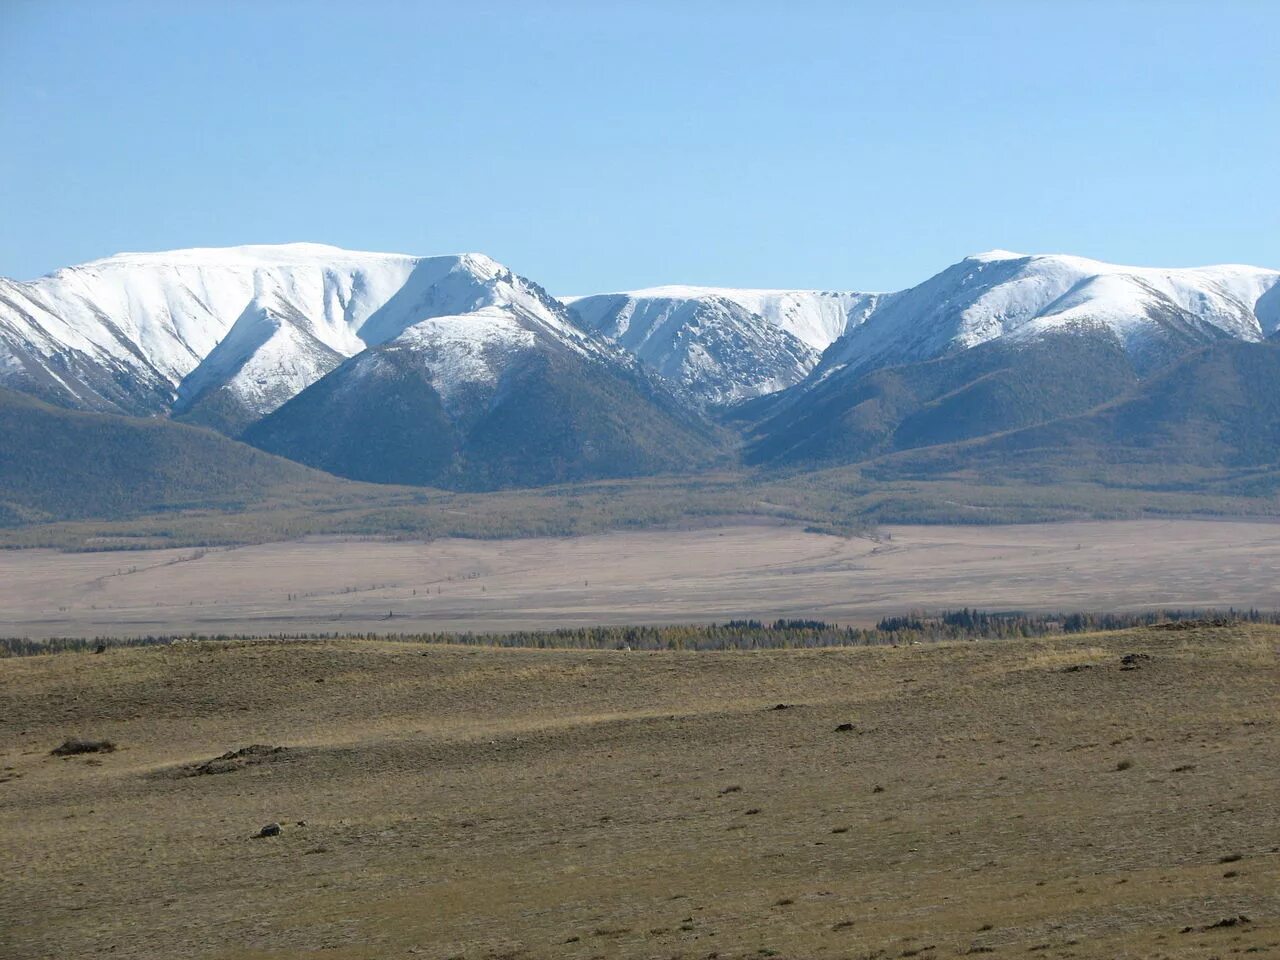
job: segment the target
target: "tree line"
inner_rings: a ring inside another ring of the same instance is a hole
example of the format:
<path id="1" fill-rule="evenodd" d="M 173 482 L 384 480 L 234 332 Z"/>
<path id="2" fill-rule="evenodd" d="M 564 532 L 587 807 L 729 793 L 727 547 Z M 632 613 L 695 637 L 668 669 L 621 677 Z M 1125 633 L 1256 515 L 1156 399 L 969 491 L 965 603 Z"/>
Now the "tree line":
<path id="1" fill-rule="evenodd" d="M 917 613 L 883 618 L 872 627 L 843 626 L 815 619 L 733 620 L 725 623 L 642 626 L 602 626 L 493 633 L 455 632 L 392 633 L 364 632 L 184 635 L 150 635 L 126 638 L 68 637 L 39 640 L 19 637 L 0 637 L 0 657 L 99 652 L 114 647 L 158 646 L 187 642 L 358 640 L 522 648 L 612 650 L 734 650 L 841 647 L 1028 638 L 1162 626 L 1226 625 L 1235 623 L 1280 624 L 1280 612 L 1254 610 L 1165 610 L 1134 613 L 1086 613 L 1033 614 L 1018 612 L 992 612 L 966 608 L 934 614 Z"/>

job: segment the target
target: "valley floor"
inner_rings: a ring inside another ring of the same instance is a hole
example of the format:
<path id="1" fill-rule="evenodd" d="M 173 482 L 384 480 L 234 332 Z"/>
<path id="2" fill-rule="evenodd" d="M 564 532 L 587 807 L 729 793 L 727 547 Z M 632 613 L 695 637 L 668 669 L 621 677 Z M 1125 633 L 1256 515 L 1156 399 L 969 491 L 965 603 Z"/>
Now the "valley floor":
<path id="1" fill-rule="evenodd" d="M 158 634 L 492 631 L 619 623 L 673 623 L 744 618 L 811 617 L 864 624 L 886 614 L 967 606 L 994 610 L 1081 611 L 1225 607 L 1280 609 L 1280 525 L 1272 521 L 1146 520 L 995 526 L 889 526 L 878 539 L 833 537 L 772 525 L 601 534 L 574 538 L 408 542 L 312 540 L 241 547 L 63 554 L 49 550 L 0 551 L 0 635 L 37 637 Z"/>
<path id="2" fill-rule="evenodd" d="M 1280 955 L 1280 722 L 1280 628 L 1231 626 L 1141 630 L 1056 639 L 834 650 L 716 653 L 495 650 L 385 642 L 199 643 L 0 660 L 0 859 L 7 875 L 0 907 L 0 952 L 7 958 L 387 958 L 792 957 L 1208 957 Z M 70 735 L 111 739 L 117 751 L 57 759 L 48 752 Z M 287 749 L 201 767 L 201 762 L 256 743 Z M 250 838 L 267 821 L 283 824 L 280 837 Z"/>

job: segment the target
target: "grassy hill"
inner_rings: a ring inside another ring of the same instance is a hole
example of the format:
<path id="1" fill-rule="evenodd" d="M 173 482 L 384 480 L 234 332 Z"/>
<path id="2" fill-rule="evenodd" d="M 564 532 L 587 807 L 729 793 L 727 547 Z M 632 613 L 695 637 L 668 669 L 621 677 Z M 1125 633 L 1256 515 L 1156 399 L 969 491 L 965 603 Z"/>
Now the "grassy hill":
<path id="1" fill-rule="evenodd" d="M 242 509 L 291 488 L 338 488 L 342 482 L 206 430 L 162 420 L 72 411 L 52 406 L 24 394 L 0 389 L 0 524 L 83 518 L 117 518 L 185 508 Z"/>

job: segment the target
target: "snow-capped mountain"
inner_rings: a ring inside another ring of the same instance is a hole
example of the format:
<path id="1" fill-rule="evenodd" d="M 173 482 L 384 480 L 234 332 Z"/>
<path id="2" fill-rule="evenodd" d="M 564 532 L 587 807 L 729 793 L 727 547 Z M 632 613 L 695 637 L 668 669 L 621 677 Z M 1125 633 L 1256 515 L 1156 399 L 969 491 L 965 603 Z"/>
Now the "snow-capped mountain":
<path id="1" fill-rule="evenodd" d="M 21 368 L 10 359 L 6 379 L 42 377 L 53 400 L 70 405 L 143 413 L 164 412 L 179 383 L 202 363 L 255 300 L 265 299 L 307 319 L 310 333 L 336 353 L 347 356 L 363 346 L 354 332 L 363 320 L 400 288 L 414 264 L 413 258 L 351 253 L 307 243 L 278 246 L 183 250 L 161 253 L 123 254 L 65 269 L 28 283 L 0 280 L 0 341 L 23 361 Z"/>
<path id="2" fill-rule="evenodd" d="M 178 385 L 173 415 L 216 428 L 234 436 L 252 421 L 272 411 L 342 362 L 344 355 L 315 336 L 310 321 L 296 307 L 278 295 L 256 296 L 216 347 Z"/>
<path id="3" fill-rule="evenodd" d="M 1128 267 L 1067 255 L 1027 255 L 994 250 L 967 258 L 917 286 L 882 298 L 867 321 L 853 328 L 827 350 L 819 367 L 818 377 L 842 367 L 860 369 L 929 359 L 1001 338 L 1020 340 L 1062 331 L 1090 332 L 1115 337 L 1140 366 L 1150 366 L 1190 345 L 1226 338 L 1255 341 L 1269 337 L 1280 324 L 1280 298 L 1274 294 L 1280 271 L 1237 265 L 1176 269 Z"/>
<path id="4" fill-rule="evenodd" d="M 802 380 L 817 363 L 823 350 L 850 328 L 861 323 L 876 306 L 878 294 L 669 286 L 619 293 L 563 298 L 585 328 L 607 337 L 635 355 L 644 364 L 703 402 L 720 405 L 779 391 Z"/>
<path id="5" fill-rule="evenodd" d="M 679 470 L 711 462 L 720 448 L 715 428 L 684 406 L 631 359 L 568 325 L 567 318 L 548 316 L 543 303 L 485 306 L 464 315 L 433 317 L 407 327 L 395 337 L 348 360 L 250 427 L 242 437 L 252 445 L 340 475 L 364 480 L 475 489 L 551 483 Z"/>
<path id="6" fill-rule="evenodd" d="M 964 441 L 1079 415 L 1129 394 L 1147 377 L 1201 347 L 1238 341 L 1255 344 L 1274 334 L 1280 322 L 1280 271 L 1241 266 L 1171 269 L 1122 267 L 1071 256 L 1031 256 L 995 251 L 965 259 L 914 288 L 882 297 L 871 316 L 829 347 L 815 371 L 800 385 L 742 410 L 752 420 L 746 450 L 747 462 L 801 464 L 859 462 L 890 452 Z"/>
<path id="7" fill-rule="evenodd" d="M 480 253 L 441 257 L 355 252 L 313 243 L 119 255 L 62 270 L 30 283 L 0 280 L 0 382 L 71 406 L 136 413 L 174 413 L 223 428 L 241 427 L 274 409 L 346 358 L 397 336 L 408 327 L 430 317 L 462 315 L 486 307 L 517 307 L 568 341 L 586 343 L 588 339 L 561 315 L 560 306 L 537 287 Z"/>
<path id="8" fill-rule="evenodd" d="M 720 460 L 726 436 L 701 411 L 742 401 L 731 414 L 747 463 L 846 463 L 1033 426 L 1125 396 L 1156 369 L 1206 343 L 1280 341 L 1280 271 L 1243 266 L 1167 269 L 1116 266 L 1073 256 L 1032 256 L 996 251 L 967 258 L 917 286 L 892 294 L 668 287 L 560 300 L 482 254 L 430 257 L 348 251 L 313 243 L 116 255 L 28 282 L 0 280 L 0 384 L 65 406 L 139 415 L 165 415 L 218 429 L 268 450 L 351 478 L 478 488 L 679 471 Z"/>
<path id="9" fill-rule="evenodd" d="M 565 307 L 535 284 L 482 254 L 435 257 L 356 252 L 311 243 L 121 255 L 63 270 L 31 283 L 4 281 L 0 289 L 0 382 L 67 406 L 136 414 L 170 414 L 348 477 L 472 488 L 617 476 L 681 469 L 712 461 L 720 450 L 719 433 L 621 348 L 576 326 Z"/>

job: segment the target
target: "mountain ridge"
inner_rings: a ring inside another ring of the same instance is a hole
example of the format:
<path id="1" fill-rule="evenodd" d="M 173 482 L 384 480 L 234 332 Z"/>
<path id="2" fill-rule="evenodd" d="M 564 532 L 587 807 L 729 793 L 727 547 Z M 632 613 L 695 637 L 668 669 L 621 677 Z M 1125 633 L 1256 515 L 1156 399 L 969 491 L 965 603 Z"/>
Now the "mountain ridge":
<path id="1" fill-rule="evenodd" d="M 912 288 L 885 296 L 867 321 L 850 330 L 825 353 L 817 374 L 846 366 L 862 367 L 925 359 L 1006 336 L 1026 338 L 1071 324 L 1104 327 L 1138 350 L 1142 339 L 1178 334 L 1168 328 L 1179 326 L 1196 332 L 1208 325 L 1237 339 L 1262 340 L 1280 325 L 1280 300 L 1266 297 L 1280 280 L 1280 271 L 1241 265 L 1182 268 L 1130 267 L 1064 254 L 1017 254 L 1007 251 L 992 251 L 967 257 Z M 1259 302 L 1265 304 L 1262 317 L 1256 312 Z"/>
<path id="2" fill-rule="evenodd" d="M 822 352 L 842 334 L 871 314 L 881 294 L 867 293 L 774 289 L 742 289 L 677 285 L 562 299 L 583 326 L 632 352 L 644 365 L 678 385 L 695 399 L 716 407 L 783 390 L 803 380 L 817 364 Z"/>
<path id="3" fill-rule="evenodd" d="M 206 363 L 253 302 L 265 302 L 277 317 L 344 358 L 395 337 L 405 327 L 433 315 L 453 315 L 498 302 L 551 301 L 544 293 L 482 253 L 426 257 L 347 250 L 315 244 L 285 244 L 119 254 L 57 271 L 31 282 L 0 280 L 0 383 L 24 380 L 66 406 L 137 414 L 170 413 L 182 383 Z M 196 380 L 204 389 L 219 376 L 217 369 L 201 371 Z M 259 416 L 270 411 L 249 405 Z"/>
<path id="4" fill-rule="evenodd" d="M 1149 405 L 1202 403 L 1225 423 L 1240 417 L 1211 394 L 1182 394 L 1162 373 L 1200 351 L 1280 343 L 1280 271 L 1237 264 L 1186 268 L 1127 267 L 1070 255 L 990 251 L 966 257 L 906 291 L 875 293 L 673 285 L 557 299 L 536 283 L 480 252 L 421 258 L 299 243 L 118 254 L 24 282 L 0 279 L 0 384 L 65 407 L 175 420 L 209 427 L 309 465 L 356 479 L 476 490 L 693 471 L 736 462 L 763 469 L 927 460 L 909 451 L 981 448 L 980 440 L 1080 417 L 1093 407 L 1150 389 Z M 1116 430 L 1065 431 L 1064 443 L 1118 442 Z M 1231 380 L 1226 362 L 1199 368 Z"/>

